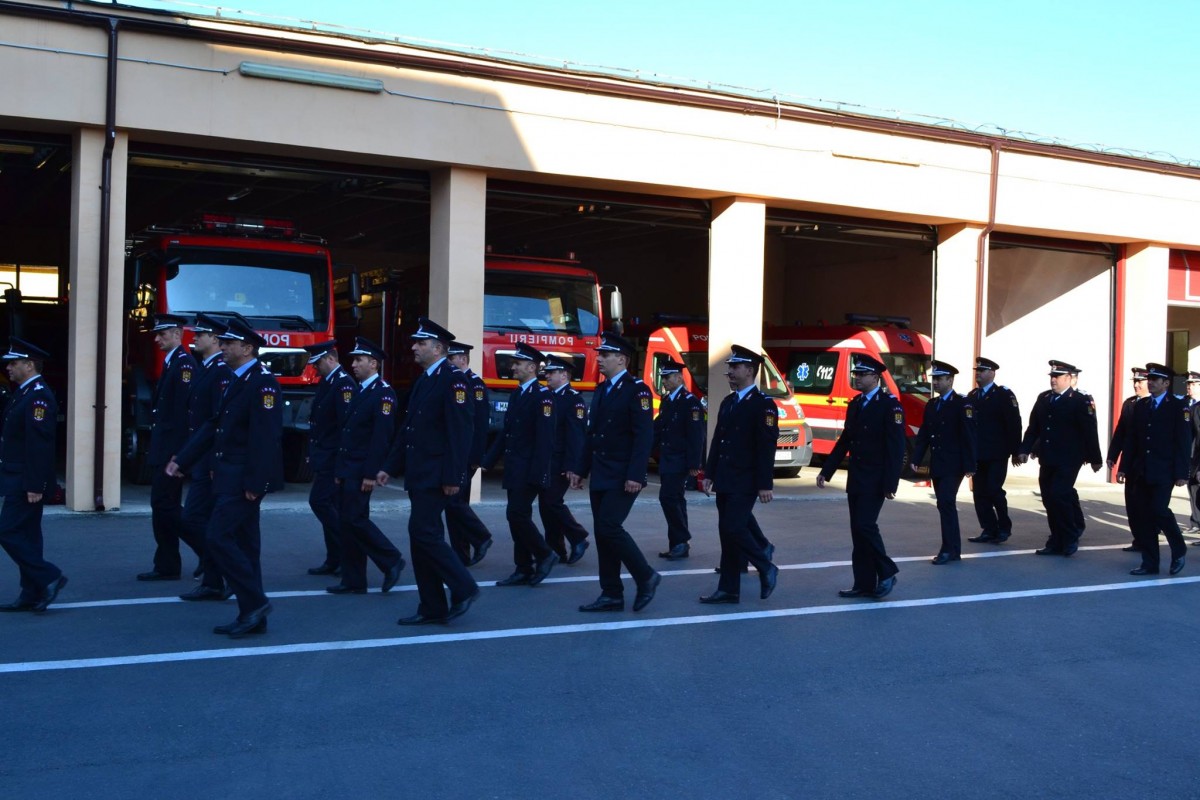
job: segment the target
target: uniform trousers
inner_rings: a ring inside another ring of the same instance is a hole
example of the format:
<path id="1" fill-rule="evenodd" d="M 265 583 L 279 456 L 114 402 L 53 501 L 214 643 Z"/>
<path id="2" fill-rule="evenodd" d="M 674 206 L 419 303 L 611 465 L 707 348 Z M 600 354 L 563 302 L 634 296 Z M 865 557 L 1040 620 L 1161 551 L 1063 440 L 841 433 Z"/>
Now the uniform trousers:
<path id="1" fill-rule="evenodd" d="M 321 524 L 326 552 L 324 566 L 336 568 L 340 565 L 341 553 L 340 524 L 338 516 L 339 490 L 332 470 L 314 471 L 308 500 L 310 508 Z"/>
<path id="2" fill-rule="evenodd" d="M 721 550 L 719 590 L 739 596 L 742 568 L 748 562 L 753 564 L 760 575 L 765 574 L 771 564 L 764 548 L 752 533 L 753 510 L 758 498 L 758 493 L 717 493 L 716 502 Z"/>
<path id="3" fill-rule="evenodd" d="M 1172 560 L 1186 555 L 1186 545 L 1174 514 L 1169 507 L 1173 487 L 1172 483 L 1147 483 L 1143 480 L 1138 479 L 1134 481 L 1139 498 L 1138 511 L 1143 520 L 1137 527 L 1143 567 L 1156 572 L 1160 566 L 1160 551 L 1158 536 L 1160 532 L 1164 534 L 1169 545 Z"/>
<path id="4" fill-rule="evenodd" d="M 1190 504 L 1190 528 L 1195 529 L 1200 529 L 1200 484 L 1189 482 L 1188 489 Z"/>
<path id="5" fill-rule="evenodd" d="M 166 475 L 163 465 L 153 465 L 152 470 L 151 494 L 152 526 L 156 547 L 153 562 L 154 569 L 164 575 L 179 575 L 182 570 L 179 542 L 181 538 L 202 558 L 203 545 L 195 540 L 189 541 L 182 525 L 183 480 Z"/>
<path id="6" fill-rule="evenodd" d="M 205 471 L 202 475 L 198 474 L 190 480 L 181 518 L 181 536 L 199 554 L 202 573 L 202 585 L 217 590 L 224 590 L 224 579 L 205 545 L 206 530 L 215 505 L 211 472 Z"/>
<path id="7" fill-rule="evenodd" d="M 614 598 L 622 598 L 624 589 L 620 574 L 622 564 L 627 568 L 639 587 L 643 586 L 654 573 L 638 546 L 622 525 L 630 512 L 638 494 L 625 491 L 623 487 L 590 491 L 590 503 L 594 521 L 594 533 L 602 594 Z"/>
<path id="8" fill-rule="evenodd" d="M 566 504 L 565 495 L 569 488 L 569 479 L 563 474 L 553 472 L 550 484 L 538 494 L 538 508 L 548 546 L 564 558 L 567 554 L 566 541 L 574 546 L 586 540 L 589 534 L 576 519 Z"/>
<path id="9" fill-rule="evenodd" d="M 473 482 L 474 470 L 457 493 L 450 497 L 447 504 L 445 515 L 450 544 L 453 550 L 465 564 L 472 559 L 472 548 L 478 548 L 482 543 L 491 538 L 491 533 L 470 506 L 470 498 Z"/>
<path id="10" fill-rule="evenodd" d="M 529 575 L 533 574 L 535 561 L 541 562 L 553 552 L 533 521 L 533 504 L 541 488 L 527 484 L 519 488 L 508 489 L 506 515 L 513 541 L 513 558 L 516 571 Z"/>
<path id="11" fill-rule="evenodd" d="M 886 552 L 878 525 L 878 518 L 886 498 L 882 494 L 860 493 L 851 493 L 847 495 L 849 510 L 852 541 L 852 567 L 854 578 L 853 588 L 865 592 L 875 591 L 878 582 L 898 574 L 898 568 Z"/>
<path id="12" fill-rule="evenodd" d="M 1081 465 L 1067 466 L 1052 466 L 1043 464 L 1039 471 L 1039 486 L 1050 532 L 1045 547 L 1056 552 L 1061 552 L 1064 548 L 1076 545 L 1082 532 L 1080 521 L 1082 515 L 1074 485 Z"/>
<path id="13" fill-rule="evenodd" d="M 976 472 L 972 480 L 974 505 L 977 517 L 982 533 L 992 535 L 1000 534 L 1007 535 L 1011 534 L 1012 522 L 1009 516 L 1004 485 L 1007 475 L 1008 459 L 981 460 L 976 463 Z"/>
<path id="14" fill-rule="evenodd" d="M 688 472 L 660 471 L 660 489 L 658 499 L 667 523 L 668 542 L 671 547 L 688 542 L 692 538 L 689 529 L 685 489 Z"/>
<path id="15" fill-rule="evenodd" d="M 340 531 L 340 561 L 342 570 L 341 584 L 353 589 L 363 589 L 367 587 L 366 565 L 368 556 L 380 571 L 385 573 L 404 560 L 399 551 L 370 518 L 370 501 L 373 493 L 361 491 L 362 478 L 347 478 L 339 486 L 338 516 Z"/>
<path id="16" fill-rule="evenodd" d="M 412 566 L 420 600 L 417 613 L 430 618 L 445 617 L 449 610 L 444 588 L 450 588 L 450 603 L 457 603 L 475 595 L 479 588 L 470 573 L 446 541 L 442 518 L 448 504 L 448 498 L 440 488 L 409 490 L 411 508 L 408 527 L 410 539 Z"/>
<path id="17" fill-rule="evenodd" d="M 260 512 L 262 496 L 253 501 L 246 499 L 244 493 L 217 493 L 212 515 L 207 528 L 206 549 L 236 595 L 240 620 L 268 603 L 263 588 L 260 554 L 261 545 Z"/>
<path id="18" fill-rule="evenodd" d="M 1142 535 L 1139 531 L 1149 518 L 1144 508 L 1144 498 L 1139 489 L 1137 480 L 1131 476 L 1124 482 L 1124 496 L 1128 522 L 1135 546 L 1140 548 L 1142 541 Z M 1157 537 L 1157 532 L 1153 535 Z"/>
<path id="19" fill-rule="evenodd" d="M 21 476 L 7 473 L 0 476 L 0 489 L 3 493 L 3 505 L 0 509 L 0 545 L 18 567 L 21 587 L 19 602 L 35 602 L 44 596 L 46 588 L 63 574 L 58 567 L 44 559 L 41 524 L 44 502 L 28 503 Z"/>
<path id="20" fill-rule="evenodd" d="M 961 556 L 961 533 L 956 500 L 958 492 L 964 477 L 962 473 L 932 479 L 940 521 L 941 537 L 941 545 L 939 553 L 946 553 L 952 556 Z"/>

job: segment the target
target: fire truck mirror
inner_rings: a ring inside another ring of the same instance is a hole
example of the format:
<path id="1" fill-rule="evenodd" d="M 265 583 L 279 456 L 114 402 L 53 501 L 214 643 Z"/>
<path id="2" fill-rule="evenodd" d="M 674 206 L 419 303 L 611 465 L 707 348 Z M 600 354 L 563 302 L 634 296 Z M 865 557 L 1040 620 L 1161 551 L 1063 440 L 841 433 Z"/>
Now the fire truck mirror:
<path id="1" fill-rule="evenodd" d="M 352 269 L 348 276 L 348 286 L 349 302 L 356 309 L 355 319 L 357 320 L 362 312 L 357 308 L 362 302 L 362 297 L 361 278 L 357 271 Z"/>

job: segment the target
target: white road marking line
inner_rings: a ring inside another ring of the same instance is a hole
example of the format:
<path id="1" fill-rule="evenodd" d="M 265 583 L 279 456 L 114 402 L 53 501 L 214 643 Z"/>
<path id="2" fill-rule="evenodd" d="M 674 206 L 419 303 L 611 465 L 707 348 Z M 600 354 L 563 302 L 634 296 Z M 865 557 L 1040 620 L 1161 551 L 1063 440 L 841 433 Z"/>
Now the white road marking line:
<path id="1" fill-rule="evenodd" d="M 84 601 L 54 604 L 53 609 L 74 609 L 165 604 L 192 602 L 180 600 L 178 596 Z M 267 596 L 272 599 L 330 597 L 335 597 L 323 590 L 294 590 L 290 591 L 268 592 Z M 780 570 L 796 570 L 819 569 L 852 566 L 849 560 L 804 563 L 778 566 Z M 1033 549 L 1019 550 L 997 550 L 993 552 L 965 553 L 961 556 L 964 560 L 1013 556 L 1033 554 Z M 598 575 L 581 575 L 568 577 L 548 578 L 541 585 L 595 582 L 599 580 Z M 700 575 L 716 575 L 712 567 L 695 569 L 677 570 L 659 570 L 660 574 L 665 577 Z M 498 588 L 507 589 L 514 593 L 525 591 L 536 591 L 536 586 L 524 590 L 520 587 L 495 587 L 492 581 L 481 582 L 479 587 L 485 589 Z M 893 558 L 897 563 L 930 561 L 931 556 L 909 556 Z M 1123 545 L 1081 546 L 1080 551 L 1118 550 Z M 391 592 L 416 592 L 416 585 L 396 585 Z M 367 593 L 380 594 L 379 588 L 369 588 Z M 622 579 L 630 579 L 631 575 L 622 572 Z"/>
<path id="2" fill-rule="evenodd" d="M 0 663 L 0 674 L 40 672 L 279 655 L 356 650 L 569 634 L 600 632 L 844 613 L 877 611 L 1091 593 L 1133 589 L 1177 586 L 1200 582 L 1200 577 L 1186 577 L 1081 586 L 1076 586 L 876 602 L 859 602 L 769 610 L 535 627 L 424 635 L 408 637 L 303 643 L 254 647 L 243 647 L 48 661 Z"/>

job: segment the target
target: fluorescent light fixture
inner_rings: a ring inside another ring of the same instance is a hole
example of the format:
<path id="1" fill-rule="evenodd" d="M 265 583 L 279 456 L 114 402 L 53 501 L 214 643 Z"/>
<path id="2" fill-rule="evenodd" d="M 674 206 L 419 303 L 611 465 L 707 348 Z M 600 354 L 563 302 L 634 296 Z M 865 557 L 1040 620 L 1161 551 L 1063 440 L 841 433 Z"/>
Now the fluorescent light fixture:
<path id="1" fill-rule="evenodd" d="M 278 80 L 313 85 L 375 93 L 381 93 L 384 89 L 382 80 L 361 78 L 338 74 L 249 62 L 240 62 L 239 72 L 242 76 Z"/>

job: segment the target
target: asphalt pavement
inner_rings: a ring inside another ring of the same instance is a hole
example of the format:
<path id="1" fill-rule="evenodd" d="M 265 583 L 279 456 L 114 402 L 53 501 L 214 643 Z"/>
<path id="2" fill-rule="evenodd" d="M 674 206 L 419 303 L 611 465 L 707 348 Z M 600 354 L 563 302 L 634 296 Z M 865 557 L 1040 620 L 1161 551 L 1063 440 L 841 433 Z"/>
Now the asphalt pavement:
<path id="1" fill-rule="evenodd" d="M 1192 679 L 1200 652 L 1200 552 L 1178 577 L 1132 578 L 1120 487 L 1081 488 L 1088 525 L 1080 552 L 1071 558 L 1034 556 L 1047 534 L 1034 480 L 1019 473 L 1009 483 L 1016 532 L 1005 546 L 965 544 L 963 562 L 929 565 L 940 541 L 931 489 L 907 484 L 880 517 L 886 544 L 901 568 L 896 589 L 885 601 L 841 600 L 835 590 L 850 586 L 849 538 L 842 482 L 818 491 L 808 468 L 755 513 L 777 549 L 780 588 L 764 602 L 752 569 L 738 606 L 701 606 L 696 597 L 716 588 L 716 512 L 712 499 L 689 494 L 694 544 L 688 561 L 664 562 L 665 529 L 652 486 L 635 504 L 628 527 L 664 578 L 655 600 L 643 613 L 581 614 L 575 608 L 599 594 L 594 551 L 535 588 L 490 586 L 511 571 L 502 493 L 490 478 L 477 509 L 498 542 L 474 573 L 484 592 L 468 614 L 447 627 L 401 628 L 394 621 L 416 610 L 411 569 L 389 595 L 331 596 L 322 589 L 334 581 L 305 574 L 321 557 L 320 532 L 300 486 L 267 500 L 263 516 L 263 568 L 274 609 L 268 634 L 232 641 L 210 631 L 237 614 L 233 602 L 186 604 L 173 598 L 193 582 L 138 583 L 133 575 L 148 568 L 153 545 L 144 490 L 129 489 L 120 512 L 98 515 L 51 509 L 45 519 L 47 553 L 71 578 L 49 613 L 0 615 L 0 716 L 8 736 L 0 754 L 2 796 L 331 798 L 375 794 L 427 798 L 500 798 L 1195 797 L 1198 703 Z M 376 499 L 374 518 L 408 557 L 404 493 L 388 487 Z M 0 558 L 0 591 L 17 595 L 16 569 Z M 966 490 L 959 498 L 964 537 L 977 531 Z M 577 518 L 590 529 L 585 492 L 570 495 Z M 1186 495 L 1178 489 L 1173 507 L 1186 520 Z"/>

